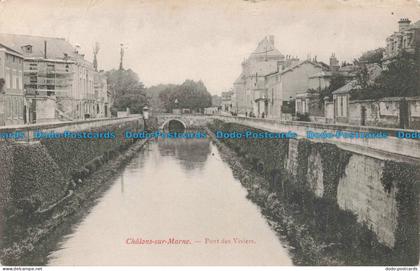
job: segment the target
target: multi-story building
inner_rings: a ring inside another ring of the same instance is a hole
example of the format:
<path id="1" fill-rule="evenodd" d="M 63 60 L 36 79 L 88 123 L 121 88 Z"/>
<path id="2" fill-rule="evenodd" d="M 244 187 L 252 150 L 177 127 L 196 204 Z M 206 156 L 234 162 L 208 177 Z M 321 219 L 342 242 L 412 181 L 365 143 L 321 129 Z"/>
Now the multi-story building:
<path id="1" fill-rule="evenodd" d="M 16 51 L 20 52 L 24 58 L 24 84 L 26 101 L 28 108 L 28 118 L 31 123 L 38 122 L 47 122 L 60 120 L 71 121 L 69 120 L 92 118 L 97 116 L 98 109 L 97 104 L 99 98 L 106 95 L 106 87 L 99 87 L 95 88 L 95 80 L 97 73 L 94 68 L 92 63 L 86 60 L 80 52 L 78 46 L 74 47 L 67 41 L 61 38 L 57 38 L 8 34 L 0 34 L 0 42 Z M 101 85 L 104 79 L 97 79 L 101 81 L 96 85 Z"/>
<path id="2" fill-rule="evenodd" d="M 0 43 L 0 120 L 0 126 L 9 125 L 16 125 L 26 123 L 26 108 L 24 100 L 23 73 L 23 64 L 24 60 L 22 55 L 18 52 Z"/>
<path id="3" fill-rule="evenodd" d="M 107 83 L 107 79 L 103 71 L 99 71 L 101 72 L 95 73 L 94 81 L 96 104 L 96 111 L 95 113 L 97 118 L 105 118 L 110 117 L 111 94 L 108 90 Z"/>
<path id="4" fill-rule="evenodd" d="M 231 112 L 232 110 L 233 105 L 232 102 L 233 91 L 226 91 L 221 93 L 221 103 L 222 111 L 227 112 Z"/>
<path id="5" fill-rule="evenodd" d="M 265 96 L 265 77 L 269 74 L 278 71 L 280 67 L 286 63 L 285 58 L 274 46 L 274 36 L 269 36 L 261 40 L 254 51 L 246 60 L 242 62 L 242 71 L 240 76 L 234 83 L 233 91 L 234 93 L 233 112 L 234 111 L 240 114 L 246 114 L 259 115 L 259 108 L 264 107 L 264 104 L 268 102 Z"/>
<path id="6" fill-rule="evenodd" d="M 398 31 L 390 35 L 386 40 L 386 46 L 385 51 L 383 57 L 383 61 L 385 65 L 389 63 L 394 58 L 404 51 L 410 54 L 420 63 L 420 20 L 413 24 L 412 25 L 410 20 L 406 18 L 402 18 L 398 23 L 399 27 Z"/>
<path id="7" fill-rule="evenodd" d="M 305 114 L 309 114 L 312 116 L 324 116 L 323 101 L 319 101 L 319 95 L 320 91 L 330 86 L 331 80 L 334 76 L 340 76 L 347 82 L 353 80 L 358 69 L 355 65 L 349 64 L 340 66 L 337 58 L 333 52 L 329 60 L 329 65 L 319 62 L 315 58 L 311 61 L 306 62 L 311 64 L 312 68 L 308 70 L 299 76 L 301 79 L 296 93 L 295 110 L 296 113 Z"/>
<path id="8" fill-rule="evenodd" d="M 350 65 L 340 67 L 338 59 L 332 54 L 329 65 L 319 61 L 315 58 L 301 61 L 297 58 L 289 55 L 283 56 L 274 46 L 274 36 L 269 36 L 260 41 L 256 49 L 242 64 L 242 70 L 241 74 L 233 84 L 233 90 L 234 94 L 232 99 L 233 111 L 239 114 L 245 114 L 249 116 L 273 118 L 282 118 L 282 113 L 287 113 L 294 114 L 295 112 L 306 113 L 312 108 L 317 110 L 312 111 L 319 111 L 318 101 L 319 91 L 329 86 L 332 77 L 338 74 L 345 77 L 350 81 L 354 76 L 354 67 Z M 322 115 L 321 111 L 316 113 Z"/>
<path id="9" fill-rule="evenodd" d="M 287 101 L 296 99 L 296 112 L 308 112 L 307 108 L 306 100 L 307 91 L 318 86 L 315 83 L 314 85 L 313 76 L 317 74 L 321 74 L 329 70 L 329 66 L 321 62 L 318 62 L 314 60 L 305 60 L 296 65 L 286 69 L 281 72 L 281 80 L 279 89 L 281 94 L 280 102 Z M 301 99 L 304 95 L 305 99 Z M 325 82 L 324 85 L 329 84 Z"/>

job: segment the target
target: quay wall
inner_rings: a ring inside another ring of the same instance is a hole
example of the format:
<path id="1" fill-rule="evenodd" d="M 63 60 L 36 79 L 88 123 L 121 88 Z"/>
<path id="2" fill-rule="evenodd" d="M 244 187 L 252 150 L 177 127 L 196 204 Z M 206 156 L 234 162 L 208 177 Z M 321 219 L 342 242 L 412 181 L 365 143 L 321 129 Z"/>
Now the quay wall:
<path id="1" fill-rule="evenodd" d="M 56 123 L 2 128 L 0 132 L 24 131 L 30 137 L 23 140 L 4 140 L 0 142 L 0 235 L 4 234 L 5 220 L 21 212 L 32 212 L 46 209 L 67 195 L 77 182 L 83 182 L 92 173 L 105 163 L 129 147 L 134 141 L 130 139 L 126 140 L 123 134 L 125 130 L 143 130 L 143 121 L 140 117 L 133 118 L 109 119 L 68 123 Z M 115 132 L 115 139 L 77 139 L 61 138 L 34 140 L 31 135 L 36 130 L 47 132 L 79 131 L 84 132 Z"/>
<path id="2" fill-rule="evenodd" d="M 290 198 L 300 198 L 299 203 L 303 206 L 313 208 L 320 206 L 326 210 L 338 210 L 326 214 L 325 219 L 337 219 L 344 214 L 350 214 L 355 217 L 354 222 L 366 228 L 373 233 L 378 243 L 392 250 L 394 255 L 398 255 L 403 259 L 400 263 L 418 263 L 419 257 L 419 201 L 420 165 L 410 160 L 405 161 L 381 158 L 341 148 L 336 144 L 326 141 L 320 142 L 299 138 L 297 139 L 222 139 L 220 140 L 233 150 L 258 172 L 264 176 L 269 186 L 281 196 L 288 194 Z M 226 118 L 229 122 L 218 120 L 208 126 L 213 131 L 235 132 L 248 130 L 263 132 L 268 130 L 233 122 Z M 363 236 L 351 236 L 363 242 Z M 316 209 L 307 212 L 320 212 Z M 307 191 L 310 196 L 306 196 Z"/>

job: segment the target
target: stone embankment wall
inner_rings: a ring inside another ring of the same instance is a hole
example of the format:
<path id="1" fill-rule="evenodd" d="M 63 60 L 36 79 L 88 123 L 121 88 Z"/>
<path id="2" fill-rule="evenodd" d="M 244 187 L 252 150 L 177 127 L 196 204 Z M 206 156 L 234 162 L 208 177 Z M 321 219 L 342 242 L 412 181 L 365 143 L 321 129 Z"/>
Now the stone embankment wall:
<path id="1" fill-rule="evenodd" d="M 299 198 L 298 203 L 306 208 L 312 208 L 311 213 L 326 213 L 325 219 L 335 219 L 349 213 L 356 218 L 346 221 L 359 224 L 374 233 L 377 242 L 393 251 L 392 253 L 402 259 L 394 261 L 400 263 L 409 263 L 418 262 L 419 252 L 419 217 L 418 202 L 419 198 L 420 166 L 410 163 L 389 161 L 371 157 L 339 148 L 335 145 L 327 142 L 313 142 L 306 139 L 223 139 L 222 141 L 235 151 L 240 157 L 244 157 L 253 166 L 255 170 L 261 173 L 274 189 L 282 197 L 287 193 L 289 198 Z M 229 132 L 250 130 L 257 131 L 263 131 L 250 127 L 216 120 L 209 128 L 214 131 L 219 130 Z M 350 238 L 363 240 L 364 236 L 353 236 Z M 313 196 L 306 196 L 306 192 Z"/>
<path id="2" fill-rule="evenodd" d="M 18 211 L 29 211 L 42 210 L 52 205 L 64 197 L 74 185 L 75 182 L 82 181 L 103 164 L 114 157 L 120 152 L 128 148 L 133 140 L 126 140 L 123 134 L 125 130 L 139 130 L 143 129 L 142 119 L 127 119 L 127 121 L 120 121 L 110 124 L 104 120 L 104 126 L 100 127 L 96 121 L 94 127 L 89 129 L 84 124 L 84 129 L 77 131 L 96 132 L 115 132 L 115 139 L 43 139 L 38 141 L 20 142 L 9 140 L 0 142 L 0 220 L 0 234 L 3 234 L 4 220 Z M 56 128 L 59 130 L 67 129 L 64 127 Z"/>

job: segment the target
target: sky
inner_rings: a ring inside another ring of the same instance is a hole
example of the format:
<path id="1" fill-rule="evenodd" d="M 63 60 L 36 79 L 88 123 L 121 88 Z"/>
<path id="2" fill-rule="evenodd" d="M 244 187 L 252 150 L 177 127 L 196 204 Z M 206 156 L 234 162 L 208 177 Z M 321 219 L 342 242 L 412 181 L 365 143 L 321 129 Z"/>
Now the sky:
<path id="1" fill-rule="evenodd" d="M 327 63 L 333 51 L 340 60 L 352 61 L 365 51 L 385 46 L 385 38 L 398 29 L 398 19 L 405 17 L 415 22 L 420 20 L 420 0 L 267 0 L 263 1 L 223 0 L 71 0 L 0 0 L 0 33 L 8 33 L 60 37 L 65 38 L 73 44 L 80 45 L 88 60 L 92 60 L 94 42 L 99 42 L 101 48 L 98 55 L 99 68 L 106 70 L 118 68 L 120 44 L 123 43 L 125 48 L 124 67 L 134 70 L 146 86 L 150 86 L 162 83 L 182 83 L 185 79 L 202 80 L 211 94 L 219 94 L 223 91 L 229 90 L 241 71 L 241 63 L 256 47 L 259 41 L 268 35 L 275 35 L 275 46 L 285 55 L 292 55 L 305 59 L 309 55 Z"/>

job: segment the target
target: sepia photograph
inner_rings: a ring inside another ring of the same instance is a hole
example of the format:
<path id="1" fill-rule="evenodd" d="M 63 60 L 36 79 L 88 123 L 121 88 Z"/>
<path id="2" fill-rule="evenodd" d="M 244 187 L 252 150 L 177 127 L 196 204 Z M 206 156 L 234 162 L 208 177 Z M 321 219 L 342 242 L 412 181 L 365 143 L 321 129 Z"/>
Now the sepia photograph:
<path id="1" fill-rule="evenodd" d="M 40 0 L 0 0 L 0 270 L 98 270 L 193 267 L 202 270 L 224 267 L 234 270 L 250 267 L 255 270 L 298 270 L 308 266 L 314 269 L 412 271 L 418 270 L 420 258 L 420 0 Z"/>

